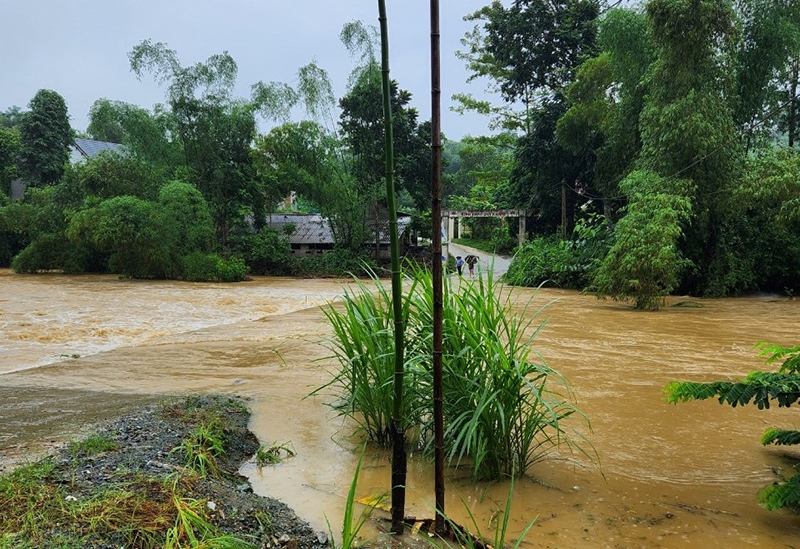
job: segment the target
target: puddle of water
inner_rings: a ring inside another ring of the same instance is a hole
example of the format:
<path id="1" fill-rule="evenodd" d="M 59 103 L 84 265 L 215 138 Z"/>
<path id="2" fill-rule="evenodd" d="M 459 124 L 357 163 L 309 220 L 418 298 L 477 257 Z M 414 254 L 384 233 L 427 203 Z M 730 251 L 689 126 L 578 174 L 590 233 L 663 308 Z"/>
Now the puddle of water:
<path id="1" fill-rule="evenodd" d="M 671 380 L 731 379 L 765 367 L 751 347 L 760 339 L 788 345 L 796 343 L 800 302 L 761 298 L 702 301 L 703 308 L 669 308 L 655 314 L 636 312 L 618 304 L 559 290 L 515 290 L 518 311 L 532 297 L 535 307 L 555 299 L 539 317 L 549 321 L 535 343 L 549 364 L 564 373 L 572 384 L 580 407 L 592 419 L 592 438 L 600 465 L 574 459 L 541 463 L 515 485 L 509 536 L 516 537 L 530 520 L 537 519 L 525 545 L 536 547 L 784 547 L 797 545 L 800 519 L 786 512 L 767 512 L 756 505 L 755 493 L 788 466 L 780 450 L 760 447 L 758 440 L 766 425 L 794 426 L 794 410 L 729 409 L 712 402 L 666 405 L 662 389 Z M 19 395 L 15 414 L 0 407 L 6 446 L 48 437 L 47 432 L 74 432 L 67 427 L 102 419 L 116 403 L 152 399 L 165 394 L 210 391 L 249 396 L 253 412 L 252 428 L 264 444 L 290 442 L 298 455 L 275 467 L 258 470 L 253 464 L 243 467 L 257 492 L 281 498 L 318 529 L 326 530 L 326 516 L 337 529 L 361 444 L 351 436 L 355 426 L 331 415 L 323 397 L 304 398 L 329 379 L 326 349 L 318 344 L 331 334 L 318 305 L 341 294 L 342 281 L 260 279 L 248 284 L 218 285 L 120 281 L 111 277 L 21 277 L 1 275 L 0 318 L 5 334 L 30 333 L 30 338 L 6 337 L 0 371 L 21 370 L 0 376 L 0 390 Z M 508 483 L 473 483 L 466 472 L 449 470 L 447 478 L 447 509 L 456 521 L 468 524 L 468 508 L 485 533 L 506 501 Z M 411 456 L 409 472 L 409 513 L 432 516 L 433 474 L 428 459 Z M 388 453 L 368 446 L 357 495 L 384 493 L 389 481 Z M 58 355 L 74 351 L 81 358 L 58 361 Z M 31 427 L 35 417 L 41 419 L 43 428 Z"/>

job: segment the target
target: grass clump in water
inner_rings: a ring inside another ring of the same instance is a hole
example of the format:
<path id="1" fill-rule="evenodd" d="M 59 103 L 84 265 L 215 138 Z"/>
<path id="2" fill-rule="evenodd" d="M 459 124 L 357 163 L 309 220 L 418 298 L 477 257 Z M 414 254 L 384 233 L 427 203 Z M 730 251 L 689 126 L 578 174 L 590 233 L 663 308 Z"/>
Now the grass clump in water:
<path id="1" fill-rule="evenodd" d="M 588 420 L 577 408 L 567 380 L 543 360 L 533 347 L 533 341 L 545 323 L 535 324 L 539 312 L 529 311 L 530 302 L 517 313 L 503 285 L 496 284 L 491 274 L 455 286 L 446 278 L 443 301 L 443 339 L 445 450 L 452 465 L 470 465 L 476 478 L 488 479 L 525 474 L 534 463 L 548 457 L 562 445 L 589 456 L 590 444 L 575 423 L 588 430 Z M 333 355 L 340 367 L 326 388 L 333 388 L 338 398 L 333 407 L 359 421 L 370 440 L 383 445 L 389 445 L 393 398 L 394 344 L 390 296 L 375 276 L 374 287 L 358 281 L 355 290 L 346 292 L 343 306 L 333 305 L 325 311 L 334 330 Z M 431 450 L 433 285 L 430 271 L 413 269 L 403 299 L 403 320 L 406 332 L 404 406 L 405 428 L 419 444 Z"/>
<path id="2" fill-rule="evenodd" d="M 260 468 L 269 465 L 280 463 L 285 459 L 296 455 L 289 442 L 282 443 L 274 442 L 271 446 L 267 447 L 263 445 L 260 445 L 255 456 L 255 463 Z"/>

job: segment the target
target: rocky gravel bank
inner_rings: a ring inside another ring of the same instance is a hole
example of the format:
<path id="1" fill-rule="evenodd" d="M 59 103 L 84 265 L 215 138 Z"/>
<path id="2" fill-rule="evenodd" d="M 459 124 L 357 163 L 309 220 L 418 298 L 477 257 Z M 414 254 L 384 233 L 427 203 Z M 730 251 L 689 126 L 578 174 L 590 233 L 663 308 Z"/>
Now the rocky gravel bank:
<path id="1" fill-rule="evenodd" d="M 247 428 L 249 413 L 243 400 L 225 397 L 203 396 L 137 410 L 120 418 L 84 440 L 72 443 L 32 468 L 39 476 L 32 486 L 22 470 L 0 478 L 0 547 L 88 547 L 101 549 L 137 546 L 164 546 L 171 535 L 187 535 L 178 512 L 171 516 L 168 511 L 176 507 L 195 510 L 213 527 L 206 534 L 219 538 L 236 538 L 258 548 L 317 549 L 328 545 L 327 534 L 314 530 L 281 501 L 254 494 L 247 479 L 236 472 L 244 461 L 252 458 L 259 448 L 258 440 Z M 131 525 L 125 522 L 126 501 L 138 497 L 138 506 L 132 513 L 155 513 L 144 534 L 131 534 Z M 211 465 L 203 461 L 203 432 L 212 428 L 219 431 L 223 443 Z M 44 519 L 33 525 L 27 525 L 37 512 Z M 159 499 L 164 499 L 160 515 L 154 510 Z M 24 489 L 32 491 L 25 501 L 20 496 Z M 125 500 L 116 505 L 111 496 Z M 94 506 L 96 517 L 86 513 Z M 108 517 L 116 508 L 120 516 Z M 196 525 L 194 534 L 205 528 Z M 153 494 L 140 493 L 153 489 Z"/>

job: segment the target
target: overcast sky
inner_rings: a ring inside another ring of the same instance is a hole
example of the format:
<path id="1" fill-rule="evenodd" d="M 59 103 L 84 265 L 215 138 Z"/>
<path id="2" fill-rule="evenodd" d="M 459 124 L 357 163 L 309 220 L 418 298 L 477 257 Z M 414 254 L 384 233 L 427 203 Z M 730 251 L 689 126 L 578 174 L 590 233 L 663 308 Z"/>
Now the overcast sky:
<path id="1" fill-rule="evenodd" d="M 182 65 L 192 64 L 227 50 L 239 65 L 238 94 L 248 98 L 251 85 L 258 81 L 294 82 L 297 69 L 315 59 L 331 76 L 337 97 L 343 95 L 353 62 L 337 37 L 344 23 L 355 20 L 377 25 L 377 2 L 373 0 L 137 0 L 0 0 L 0 21 L 4 21 L 0 39 L 0 112 L 15 104 L 24 109 L 37 90 L 44 88 L 53 89 L 65 97 L 74 129 L 85 131 L 89 107 L 98 97 L 124 101 L 148 108 L 165 100 L 165 91 L 146 76 L 140 81 L 130 72 L 127 55 L 133 46 L 145 39 L 167 43 L 178 55 Z M 413 94 L 412 102 L 424 120 L 430 117 L 429 0 L 387 0 L 392 77 Z M 455 58 L 454 52 L 461 48 L 460 39 L 473 25 L 461 19 L 490 0 L 441 0 L 443 133 L 452 139 L 488 133 L 486 118 L 473 114 L 461 116 L 449 111 L 451 94 L 466 91 L 482 97 L 485 82 L 465 83 L 468 75 L 463 62 Z"/>

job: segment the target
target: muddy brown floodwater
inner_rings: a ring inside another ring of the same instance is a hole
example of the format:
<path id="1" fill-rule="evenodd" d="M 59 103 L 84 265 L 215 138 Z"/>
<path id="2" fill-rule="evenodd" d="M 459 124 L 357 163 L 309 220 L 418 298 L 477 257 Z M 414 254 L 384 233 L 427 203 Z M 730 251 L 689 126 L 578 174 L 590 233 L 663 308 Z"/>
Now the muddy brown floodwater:
<path id="1" fill-rule="evenodd" d="M 667 307 L 657 313 L 634 312 L 623 305 L 563 290 L 514 290 L 511 295 L 519 310 L 533 298 L 533 311 L 546 304 L 538 319 L 547 323 L 535 342 L 547 362 L 570 379 L 580 407 L 592 421 L 591 437 L 600 462 L 592 464 L 575 456 L 535 465 L 529 477 L 515 482 L 510 530 L 512 538 L 536 518 L 524 546 L 550 548 L 800 547 L 800 518 L 786 511 L 767 512 L 756 504 L 755 493 L 791 466 L 784 450 L 760 447 L 758 439 L 767 425 L 797 428 L 796 410 L 731 409 L 711 401 L 674 406 L 664 403 L 663 387 L 672 380 L 731 379 L 765 367 L 752 348 L 761 339 L 790 346 L 797 342 L 800 301 L 771 297 L 692 301 L 697 307 Z M 217 392 L 249 396 L 253 411 L 252 428 L 264 444 L 290 442 L 298 455 L 273 468 L 243 467 L 257 492 L 281 498 L 319 530 L 339 523 L 360 446 L 351 435 L 355 426 L 331 415 L 324 397 L 306 398 L 310 391 L 329 380 L 327 350 L 319 344 L 331 334 L 319 306 L 338 297 L 347 281 L 264 278 L 233 285 L 118 280 L 110 276 L 23 276 L 0 270 L 0 458 L 7 464 L 141 403 L 188 392 Z M 505 501 L 509 483 L 475 484 L 464 471 L 448 471 L 446 510 L 459 522 L 468 523 L 467 507 L 485 532 Z M 411 457 L 408 500 L 411 513 L 431 517 L 433 504 L 432 469 L 427 460 Z M 359 497 L 386 492 L 389 480 L 389 456 L 380 450 L 368 449 L 358 492 Z"/>

